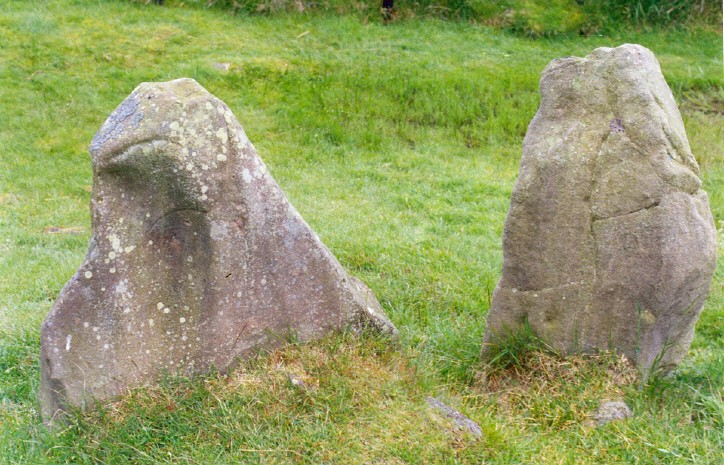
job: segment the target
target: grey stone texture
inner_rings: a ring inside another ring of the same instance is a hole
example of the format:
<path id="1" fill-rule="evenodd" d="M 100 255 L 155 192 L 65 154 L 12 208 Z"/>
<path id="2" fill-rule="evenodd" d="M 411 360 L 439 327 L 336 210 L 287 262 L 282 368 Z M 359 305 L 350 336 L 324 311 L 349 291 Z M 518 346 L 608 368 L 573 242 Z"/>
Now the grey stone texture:
<path id="1" fill-rule="evenodd" d="M 426 400 L 429 406 L 440 412 L 451 421 L 454 428 L 459 431 L 471 434 L 474 437 L 478 439 L 483 436 L 483 432 L 480 426 L 475 422 L 458 411 L 447 405 L 437 398 L 431 397 L 427 397 Z"/>
<path id="2" fill-rule="evenodd" d="M 42 326 L 40 405 L 46 422 L 68 407 L 84 407 L 122 395 L 127 389 L 152 383 L 169 374 L 190 375 L 216 369 L 226 372 L 241 358 L 284 343 L 290 335 L 303 342 L 339 329 L 371 327 L 394 336 L 397 332 L 371 291 L 359 280 L 349 275 L 294 209 L 268 171 L 229 108 L 192 79 L 181 79 L 167 83 L 142 83 L 110 116 L 95 136 L 90 147 L 94 178 L 91 204 L 92 234 L 86 259 L 62 291 Z"/>
<path id="3" fill-rule="evenodd" d="M 644 371 L 654 368 L 670 369 L 685 356 L 710 287 L 716 260 L 716 233 L 706 193 L 701 189 L 698 166 L 690 148 L 680 114 L 654 54 L 642 46 L 628 44 L 615 48 L 598 48 L 585 58 L 569 57 L 552 61 L 543 72 L 540 83 L 541 105 L 525 136 L 519 176 L 513 192 L 503 234 L 504 267 L 489 312 L 483 352 L 527 321 L 538 336 L 556 349 L 566 353 L 615 349 L 629 357 Z"/>
<path id="4" fill-rule="evenodd" d="M 593 419 L 597 426 L 602 426 L 613 421 L 625 420 L 629 418 L 633 417 L 633 413 L 625 402 L 621 401 L 608 401 L 601 403 L 598 410 L 593 415 Z"/>

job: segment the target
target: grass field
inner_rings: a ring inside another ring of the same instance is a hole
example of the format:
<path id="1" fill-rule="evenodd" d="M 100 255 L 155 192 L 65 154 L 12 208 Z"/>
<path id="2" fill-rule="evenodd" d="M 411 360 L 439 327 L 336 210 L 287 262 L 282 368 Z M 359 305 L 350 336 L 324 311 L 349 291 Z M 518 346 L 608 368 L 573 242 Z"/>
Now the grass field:
<path id="1" fill-rule="evenodd" d="M 705 28 L 619 32 L 615 35 L 532 40 L 465 23 L 420 18 L 386 25 L 354 16 L 313 15 L 239 16 L 170 1 L 163 8 L 112 0 L 30 2 L 5 0 L 0 9 L 0 367 L 0 463 L 45 464 L 69 463 L 210 464 L 255 463 L 545 463 L 721 463 L 724 435 L 724 265 L 720 264 L 688 358 L 674 375 L 642 382 L 631 368 L 614 354 L 563 359 L 541 352 L 523 354 L 506 367 L 484 367 L 478 359 L 490 296 L 500 274 L 502 228 L 520 157 L 522 139 L 539 103 L 537 81 L 548 60 L 567 55 L 585 55 L 596 47 L 635 41 L 654 50 L 676 97 L 709 195 L 719 234 L 720 252 L 724 246 L 724 87 L 721 32 Z M 246 362 L 233 375 L 170 381 L 158 388 L 134 391 L 118 404 L 72 418 L 68 426 L 52 434 L 44 429 L 37 414 L 39 327 L 59 292 L 84 257 L 90 232 L 89 204 L 91 175 L 87 145 L 106 117 L 140 82 L 191 77 L 229 104 L 287 196 L 345 267 L 373 289 L 402 335 L 394 348 L 372 337 L 338 335 L 306 346 L 293 345 Z M 426 396 L 437 396 L 482 425 L 481 440 L 459 432 L 426 405 Z M 624 399 L 634 409 L 634 419 L 597 428 L 588 427 L 587 414 L 607 399 Z M 296 389 L 286 378 L 289 373 L 304 379 L 310 390 Z"/>

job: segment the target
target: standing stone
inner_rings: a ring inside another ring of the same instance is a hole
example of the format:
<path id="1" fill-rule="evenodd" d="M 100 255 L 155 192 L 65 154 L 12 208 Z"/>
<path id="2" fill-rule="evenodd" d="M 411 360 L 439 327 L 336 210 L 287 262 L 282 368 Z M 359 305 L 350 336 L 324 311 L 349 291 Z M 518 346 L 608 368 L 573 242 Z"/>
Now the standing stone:
<path id="1" fill-rule="evenodd" d="M 616 48 L 598 48 L 585 58 L 569 57 L 552 61 L 542 73 L 540 107 L 526 134 L 519 176 L 512 197 L 503 235 L 504 267 L 489 311 L 484 350 L 527 322 L 537 335 L 560 352 L 583 352 L 614 348 L 632 359 L 644 372 L 654 367 L 669 369 L 686 355 L 707 295 L 715 267 L 716 233 L 706 193 L 701 188 L 698 165 L 692 155 L 679 112 L 654 55 L 643 46 L 626 44 Z"/>
<path id="2" fill-rule="evenodd" d="M 231 368 L 237 360 L 260 350 L 280 345 L 289 335 L 304 341 L 347 327 L 358 329 L 368 326 L 393 335 L 397 333 L 369 288 L 347 273 L 291 205 L 269 173 L 229 108 L 192 79 L 179 79 L 168 83 L 142 83 L 110 116 L 94 138 L 90 146 L 94 177 L 91 206 L 92 236 L 85 260 L 60 295 L 42 327 L 40 404 L 46 422 L 68 407 L 82 407 L 120 395 L 129 388 L 152 383 L 168 373 L 192 374 Z"/>

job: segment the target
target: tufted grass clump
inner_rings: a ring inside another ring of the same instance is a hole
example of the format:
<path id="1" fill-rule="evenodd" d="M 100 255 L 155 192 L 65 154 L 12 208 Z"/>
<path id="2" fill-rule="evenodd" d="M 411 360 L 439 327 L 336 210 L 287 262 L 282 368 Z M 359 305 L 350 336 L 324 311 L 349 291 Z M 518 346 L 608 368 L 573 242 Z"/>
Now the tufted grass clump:
<path id="1" fill-rule="evenodd" d="M 0 260 L 0 464 L 37 464 L 418 463 L 718 463 L 721 454 L 724 333 L 724 267 L 721 260 L 688 357 L 672 375 L 642 382 L 616 354 L 561 358 L 523 340 L 495 365 L 484 365 L 479 358 L 486 316 L 502 265 L 501 235 L 527 126 L 537 110 L 539 73 L 551 59 L 568 55 L 584 56 L 594 48 L 635 41 L 653 50 L 677 99 L 724 246 L 724 184 L 721 33 L 710 28 L 630 29 L 622 26 L 600 36 L 565 36 L 536 40 L 489 26 L 419 14 L 385 25 L 356 13 L 236 14 L 190 1 L 167 0 L 165 6 L 116 0 L 26 2 L 6 0 L 0 9 Z M 107 116 L 140 82 L 176 79 L 190 76 L 228 103 L 290 201 L 347 269 L 371 287 L 402 334 L 395 346 L 369 336 L 336 335 L 307 345 L 294 344 L 243 362 L 230 374 L 168 380 L 159 386 L 133 390 L 119 402 L 70 417 L 59 431 L 46 431 L 39 419 L 37 405 L 40 325 L 59 292 L 84 258 L 90 233 L 89 205 L 91 174 L 87 145 Z M 591 429 L 587 415 L 605 400 L 624 400 L 635 413 L 631 420 Z M 434 396 L 480 424 L 484 436 L 478 441 L 429 408 L 425 397 Z"/>

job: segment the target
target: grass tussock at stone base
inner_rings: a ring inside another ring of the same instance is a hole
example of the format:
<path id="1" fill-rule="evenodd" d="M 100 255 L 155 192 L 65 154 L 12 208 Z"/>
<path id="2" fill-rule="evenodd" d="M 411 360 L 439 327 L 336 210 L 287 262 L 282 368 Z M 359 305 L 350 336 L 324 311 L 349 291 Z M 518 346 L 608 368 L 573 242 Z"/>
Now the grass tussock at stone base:
<path id="1" fill-rule="evenodd" d="M 0 9 L 0 100 L 5 104 L 0 123 L 0 464 L 119 463 L 160 464 L 294 463 L 577 463 L 719 463 L 724 443 L 722 404 L 724 372 L 724 266 L 721 260 L 688 357 L 673 376 L 614 387 L 616 361 L 582 360 L 573 364 L 575 378 L 556 377 L 568 362 L 543 357 L 527 382 L 519 380 L 514 369 L 498 374 L 498 386 L 481 384 L 479 357 L 485 317 L 501 268 L 500 238 L 526 129 L 537 108 L 539 73 L 551 59 L 569 55 L 584 56 L 596 47 L 638 42 L 654 51 L 680 108 L 724 246 L 724 160 L 721 156 L 724 116 L 721 111 L 721 33 L 710 29 L 622 30 L 598 36 L 533 40 L 475 24 L 418 17 L 385 26 L 356 16 L 327 14 L 231 15 L 221 9 L 183 6 L 170 0 L 162 8 L 119 0 L 34 2 L 7 0 Z M 39 327 L 60 290 L 80 264 L 88 246 L 91 173 L 87 146 L 106 117 L 140 82 L 168 80 L 190 76 L 228 103 L 291 202 L 347 269 L 370 286 L 402 333 L 398 347 L 381 346 L 376 339 L 340 336 L 306 346 L 294 346 L 244 363 L 228 378 L 214 376 L 172 381 L 156 389 L 134 391 L 118 405 L 75 417 L 61 435 L 45 432 L 37 414 Z M 620 394 L 635 414 L 630 420 L 593 429 L 580 423 L 589 404 Z M 478 442 L 449 429 L 449 421 L 430 411 L 425 397 L 435 396 L 481 425 L 484 437 Z M 312 387 L 309 391 L 294 388 L 286 372 Z M 51 228 L 79 228 L 84 234 L 50 233 Z"/>
<path id="2" fill-rule="evenodd" d="M 624 399 L 626 392 L 639 382 L 639 374 L 631 362 L 624 357 L 611 353 L 562 357 L 549 352 L 535 350 L 521 355 L 516 363 L 503 368 L 493 365 L 485 366 L 477 377 L 474 387 L 495 398 L 501 414 L 520 416 L 533 425 L 556 429 L 564 429 L 588 424 L 592 412 L 604 401 Z"/>

